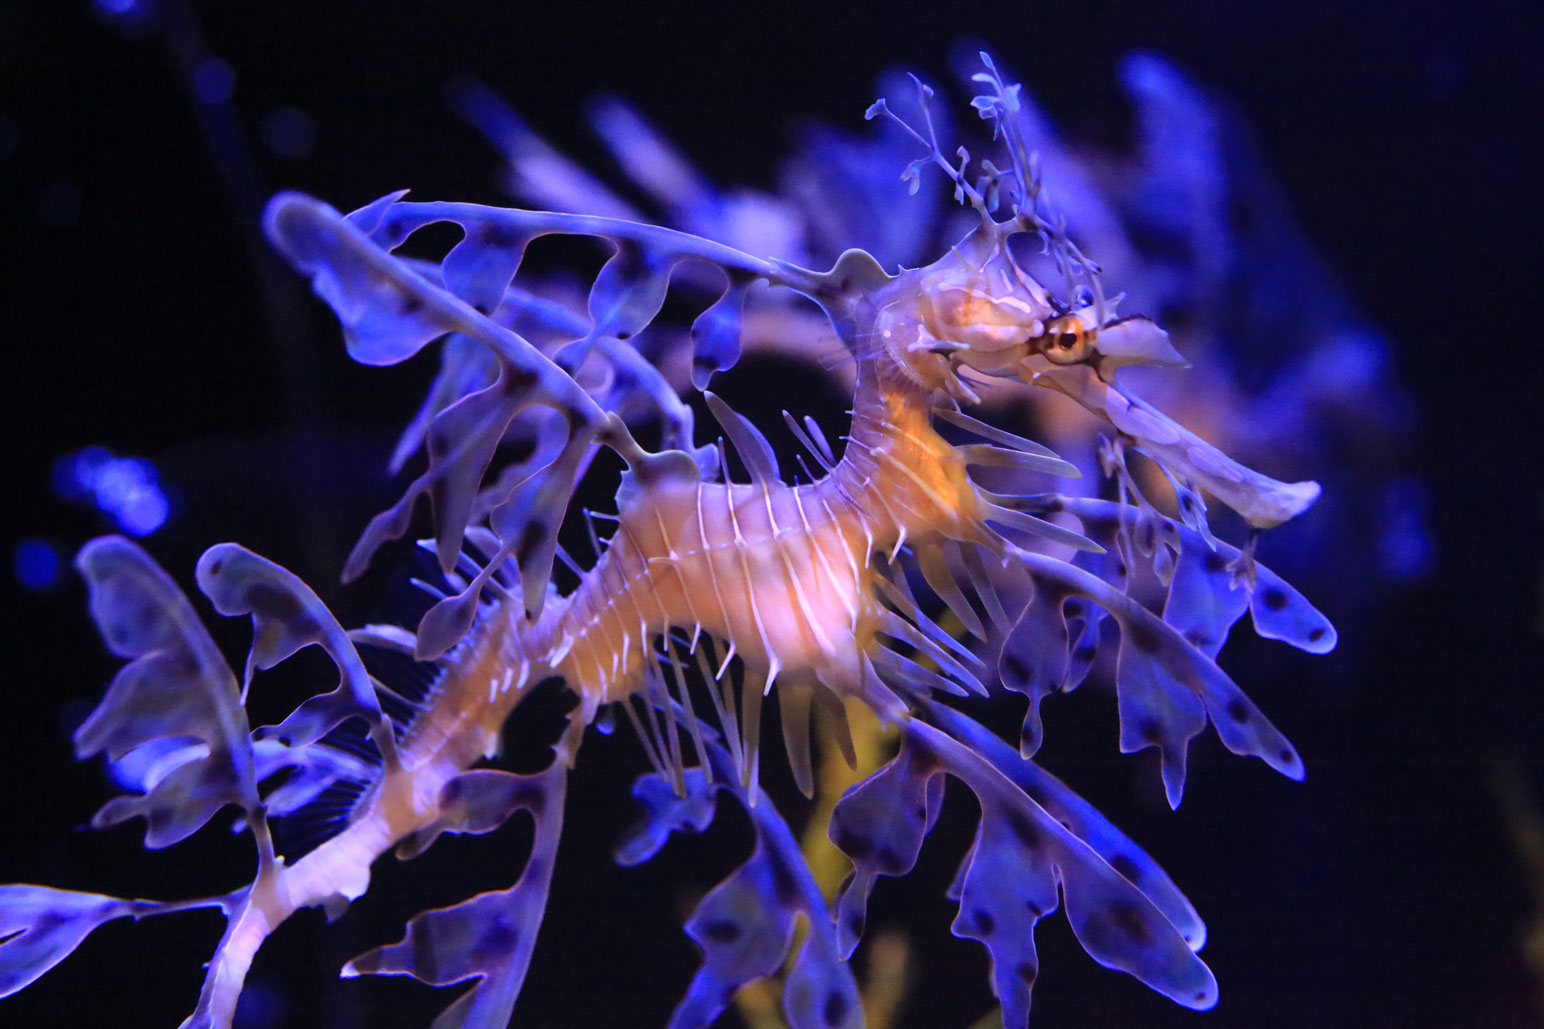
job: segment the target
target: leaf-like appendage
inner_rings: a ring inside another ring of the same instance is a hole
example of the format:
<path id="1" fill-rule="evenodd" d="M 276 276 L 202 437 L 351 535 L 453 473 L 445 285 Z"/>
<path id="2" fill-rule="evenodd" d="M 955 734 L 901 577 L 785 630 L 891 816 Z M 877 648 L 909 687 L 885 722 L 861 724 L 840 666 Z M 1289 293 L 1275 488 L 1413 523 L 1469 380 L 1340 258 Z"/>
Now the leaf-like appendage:
<path id="1" fill-rule="evenodd" d="M 91 613 L 111 651 L 132 660 L 115 677 L 101 702 L 74 733 L 74 744 L 80 759 L 102 752 L 114 761 L 143 745 L 169 740 L 193 742 L 177 750 L 166 771 L 147 780 L 144 795 L 115 797 L 93 817 L 93 826 L 108 826 L 142 814 L 146 819 L 146 845 L 155 849 L 180 841 L 206 823 L 221 807 L 231 803 L 255 811 L 257 795 L 249 733 L 237 683 L 182 591 L 138 545 L 120 537 L 104 537 L 86 544 L 75 561 L 89 587 Z"/>
<path id="2" fill-rule="evenodd" d="M 496 316 L 505 294 L 518 270 L 528 239 L 490 224 L 466 233 L 461 241 L 452 248 L 442 262 L 441 271 L 445 287 L 481 314 Z"/>
<path id="3" fill-rule="evenodd" d="M 663 306 L 675 260 L 674 255 L 657 255 L 630 242 L 618 242 L 616 253 L 601 269 L 593 282 L 588 302 L 588 310 L 593 321 L 594 336 L 609 336 L 623 340 L 631 338 L 649 325 Z"/>
<path id="4" fill-rule="evenodd" d="M 1333 650 L 1338 641 L 1336 631 L 1328 619 L 1304 598 L 1302 594 L 1264 566 L 1255 563 L 1256 578 L 1255 587 L 1248 600 L 1255 631 L 1264 638 L 1279 640 L 1308 653 L 1323 654 Z"/>
<path id="5" fill-rule="evenodd" d="M 24 988 L 69 955 L 93 929 L 106 922 L 132 913 L 133 902 L 109 896 L 23 884 L 0 885 L 0 999 Z"/>
<path id="6" fill-rule="evenodd" d="M 915 864 L 924 838 L 936 819 L 942 800 L 942 784 L 936 764 L 920 758 L 913 749 L 904 745 L 892 761 L 844 794 L 833 811 L 829 829 L 829 839 L 853 861 L 854 872 L 837 899 L 837 931 L 842 957 L 850 957 L 864 932 L 868 897 L 878 875 L 905 876 Z"/>
<path id="7" fill-rule="evenodd" d="M 512 810 L 530 810 L 537 824 L 531 853 L 517 883 L 509 889 L 480 894 L 450 907 L 426 911 L 412 919 L 401 942 L 372 950 L 347 963 L 342 975 L 407 975 L 437 987 L 475 979 L 479 982 L 435 1019 L 432 1029 L 470 1029 L 507 1024 L 524 980 L 545 911 L 563 819 L 563 797 L 566 784 L 566 763 L 558 758 L 543 774 L 510 778 L 522 780 L 507 792 L 508 782 L 500 779 L 493 792 L 502 794 Z M 479 785 L 466 792 L 488 793 Z"/>
<path id="8" fill-rule="evenodd" d="M 854 861 L 854 877 L 843 896 L 839 913 L 844 949 L 849 950 L 862 923 L 863 905 L 875 874 L 904 874 L 912 865 L 933 813 L 927 797 L 940 794 L 943 774 L 955 775 L 978 796 L 982 822 L 956 884 L 961 911 L 955 922 L 956 935 L 983 941 L 993 958 L 993 988 L 1004 1008 L 1004 1025 L 1027 1026 L 1030 988 L 1039 971 L 1032 935 L 1035 921 L 1057 908 L 1059 885 L 1075 932 L 1088 954 L 1101 964 L 1130 973 L 1154 989 L 1187 1006 L 1203 1009 L 1216 1002 L 1216 980 L 1191 950 L 1205 936 L 1188 905 L 1143 854 L 1056 780 L 1029 773 L 1011 779 L 996 763 L 1016 761 L 1000 742 L 981 753 L 982 731 L 957 714 L 947 713 L 948 734 L 918 720 L 906 724 L 900 751 L 890 764 L 844 796 L 833 819 L 832 838 Z M 1015 778 L 1028 782 L 1058 810 L 1043 807 Z M 1163 900 L 1162 908 L 1137 883 L 1140 879 Z M 1177 928 L 1166 912 L 1178 913 L 1186 929 Z M 1100 847 L 1077 834 L 1085 829 Z M 1113 867 L 1107 853 L 1126 871 Z"/>
<path id="9" fill-rule="evenodd" d="M 490 769 L 480 769 L 461 773 L 445 785 L 439 797 L 439 815 L 433 823 L 407 837 L 396 848 L 398 859 L 409 859 L 423 853 L 442 833 L 483 834 L 496 830 L 517 812 L 523 810 L 539 813 L 547 801 L 546 792 L 549 788 L 547 773 L 535 775 L 522 775 Z"/>
<path id="10" fill-rule="evenodd" d="M 714 373 L 732 368 L 740 355 L 742 312 L 750 281 L 732 282 L 725 292 L 694 320 L 690 333 L 693 346 L 692 381 L 697 390 L 705 390 Z"/>
<path id="11" fill-rule="evenodd" d="M 399 439 L 388 465 L 389 472 L 396 475 L 424 443 L 429 425 L 444 409 L 467 395 L 486 388 L 494 382 L 498 373 L 497 359 L 487 348 L 463 334 L 452 334 L 441 347 L 441 366 L 422 404 Z"/>
<path id="12" fill-rule="evenodd" d="M 381 713 L 372 682 L 350 638 L 325 605 L 301 579 L 275 563 L 231 542 L 212 547 L 202 555 L 195 570 L 199 586 L 221 614 L 231 617 L 250 614 L 255 632 L 245 674 L 248 684 L 254 669 L 267 670 L 310 644 L 322 647 L 337 666 L 341 680 L 333 691 L 310 698 L 271 732 L 274 736 L 298 748 L 314 742 L 348 718 L 362 718 L 373 728 L 380 723 Z"/>
<path id="13" fill-rule="evenodd" d="M 1197 705 L 1183 695 L 1188 690 L 1205 709 L 1225 746 L 1235 753 L 1258 757 L 1290 778 L 1301 779 L 1304 769 L 1295 749 L 1208 655 L 1191 644 L 1172 627 L 1132 598 L 1087 572 L 1041 555 L 1019 551 L 1016 556 L 1035 581 L 1036 589 L 1050 588 L 1081 596 L 1099 606 L 1119 623 L 1123 635 L 1116 681 L 1120 697 L 1122 745 L 1126 751 L 1156 744 L 1164 751 L 1166 789 L 1172 805 L 1178 803 L 1183 784 L 1183 744 L 1205 725 L 1197 720 Z"/>
<path id="14" fill-rule="evenodd" d="M 701 832 L 713 821 L 717 791 L 731 792 L 751 816 L 757 839 L 751 858 L 712 890 L 701 902 L 685 928 L 703 951 L 703 963 L 670 1021 L 671 1029 L 705 1029 L 725 1008 L 740 985 L 774 974 L 783 964 L 793 940 L 795 917 L 802 912 L 808 919 L 808 936 L 784 985 L 784 1012 L 792 1029 L 858 1029 L 863 1019 L 855 981 L 839 952 L 831 917 L 790 829 L 764 793 L 754 805 L 737 783 L 737 767 L 722 746 L 707 748 L 718 780 L 710 783 L 703 768 L 686 770 L 683 794 L 677 794 L 669 781 L 655 773 L 638 778 L 632 792 L 644 807 L 644 815 L 617 846 L 617 861 L 629 867 L 652 858 L 675 831 Z"/>
<path id="15" fill-rule="evenodd" d="M 615 860 L 622 866 L 631 867 L 652 859 L 665 844 L 672 833 L 679 831 L 702 832 L 710 825 L 715 814 L 716 787 L 708 782 L 702 769 L 688 769 L 684 776 L 685 794 L 677 794 L 669 780 L 654 774 L 642 775 L 633 785 L 632 794 L 644 809 L 644 816 L 629 829 L 615 850 Z"/>
<path id="16" fill-rule="evenodd" d="M 766 436 L 747 419 L 712 392 L 705 392 L 704 397 L 711 413 L 723 429 L 754 483 L 769 485 L 782 482 L 775 453 Z"/>
<path id="17" fill-rule="evenodd" d="M 1155 861 L 1090 804 L 1034 762 L 1020 758 L 1011 747 L 975 721 L 934 701 L 927 704 L 927 719 L 968 746 L 998 770 L 1143 893 L 1163 912 L 1192 950 L 1199 951 L 1206 941 L 1206 928 L 1193 906 Z"/>
<path id="18" fill-rule="evenodd" d="M 330 786 L 338 782 L 368 783 L 380 773 L 378 765 L 320 741 L 302 746 L 289 746 L 273 738 L 255 740 L 253 746 L 258 781 L 262 782 L 283 772 L 288 773 L 280 785 L 264 797 L 264 809 L 270 817 L 278 818 L 293 814 L 316 799 Z"/>
<path id="19" fill-rule="evenodd" d="M 1003 644 L 998 666 L 1000 681 L 1005 688 L 1025 695 L 1029 702 L 1020 736 L 1020 752 L 1025 757 L 1034 756 L 1044 737 L 1039 705 L 1047 694 L 1063 690 L 1068 682 L 1070 667 L 1069 631 L 1063 608 L 1068 595 L 1048 584 L 1043 586 L 1037 584 L 1029 601 Z"/>
<path id="20" fill-rule="evenodd" d="M 670 1029 L 704 1029 L 724 1010 L 739 986 L 774 973 L 784 963 L 792 942 L 796 914 L 805 914 L 809 933 L 784 986 L 784 1013 L 793 1029 L 860 1029 L 863 1014 L 855 981 L 840 952 L 830 915 L 791 830 L 764 793 L 754 805 L 735 785 L 733 763 L 721 747 L 710 747 L 710 756 L 720 780 L 716 787 L 734 792 L 752 818 L 757 840 L 752 856 L 704 898 L 687 924 L 687 931 L 703 951 L 703 963 L 671 1019 Z"/>

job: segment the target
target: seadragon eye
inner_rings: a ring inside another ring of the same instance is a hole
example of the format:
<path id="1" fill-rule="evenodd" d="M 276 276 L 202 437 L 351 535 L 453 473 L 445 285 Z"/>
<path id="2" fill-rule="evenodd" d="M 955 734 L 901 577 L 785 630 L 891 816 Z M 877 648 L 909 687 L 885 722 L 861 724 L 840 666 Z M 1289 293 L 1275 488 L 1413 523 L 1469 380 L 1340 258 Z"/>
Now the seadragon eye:
<path id="1" fill-rule="evenodd" d="M 1088 357 L 1092 348 L 1091 342 L 1093 333 L 1086 329 L 1077 316 L 1069 314 L 1057 318 L 1047 323 L 1045 331 L 1040 341 L 1041 351 L 1048 360 L 1057 365 L 1070 365 L 1080 363 Z"/>

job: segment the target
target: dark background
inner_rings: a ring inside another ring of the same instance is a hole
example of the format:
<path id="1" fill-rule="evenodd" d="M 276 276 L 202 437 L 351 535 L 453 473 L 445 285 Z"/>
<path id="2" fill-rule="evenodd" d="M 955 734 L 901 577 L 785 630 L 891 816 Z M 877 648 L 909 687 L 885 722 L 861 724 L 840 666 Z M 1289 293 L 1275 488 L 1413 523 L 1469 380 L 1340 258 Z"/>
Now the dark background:
<path id="1" fill-rule="evenodd" d="M 989 40 L 1069 133 L 1117 146 L 1128 123 L 1115 62 L 1137 46 L 1163 52 L 1234 102 L 1254 128 L 1307 233 L 1366 317 L 1393 340 L 1397 373 L 1419 399 L 1412 465 L 1431 487 L 1437 562 L 1427 579 L 1386 594 L 1375 611 L 1340 611 L 1334 589 L 1313 599 L 1354 631 L 1328 660 L 1270 653 L 1268 674 L 1240 679 L 1302 749 L 1310 776 L 1295 785 L 1200 741 L 1185 806 L 1175 815 L 1152 803 L 1154 768 L 1116 754 L 1113 711 L 1090 698 L 1089 746 L 1056 768 L 1158 857 L 1207 918 L 1223 1001 L 1212 1014 L 1189 1014 L 1084 957 L 1059 916 L 1043 924 L 1036 1026 L 1537 1025 L 1544 1021 L 1544 984 L 1529 974 L 1521 946 L 1544 889 L 1517 857 L 1493 782 L 1506 761 L 1544 799 L 1544 721 L 1539 710 L 1541 431 L 1539 218 L 1540 8 L 1520 0 L 1443 5 L 1309 0 L 1287 5 L 891 3 L 866 7 L 655 4 L 624 15 L 584 4 L 187 4 L 115 19 L 79 2 L 25 0 L 0 6 L 0 322 L 9 353 L 4 431 L 5 552 L 23 538 L 46 538 L 68 551 L 106 525 L 52 494 L 48 472 L 56 456 L 94 443 L 155 459 L 176 491 L 174 521 L 148 545 L 185 584 L 203 547 L 232 538 L 282 561 L 319 587 L 347 623 L 382 614 L 377 598 L 331 585 L 352 534 L 396 494 L 379 470 L 432 365 L 373 371 L 349 366 L 327 314 L 255 236 L 256 210 L 275 188 L 303 188 L 346 210 L 403 185 L 421 197 L 499 201 L 496 155 L 444 106 L 443 86 L 460 75 L 482 80 L 588 165 L 605 165 L 581 129 L 585 100 L 607 90 L 634 100 L 718 182 L 768 187 L 799 116 L 856 128 L 881 70 L 900 64 L 948 80 L 950 46 L 965 36 Z M 79 584 L 29 592 L 5 575 L 0 717 L 0 879 L 168 898 L 226 891 L 246 872 L 249 844 L 212 832 L 168 853 L 144 854 L 130 826 L 91 836 L 76 831 L 108 793 L 98 768 L 71 763 L 67 735 L 113 670 L 86 618 Z M 732 816 L 704 840 L 677 841 L 646 870 L 616 870 L 608 849 L 630 817 L 624 785 L 643 761 L 623 734 L 587 749 L 571 790 L 563 857 L 545 931 L 515 1021 L 522 1026 L 662 1025 L 696 963 L 679 924 L 690 898 L 743 858 L 749 831 Z M 511 881 L 524 843 L 517 826 L 492 839 L 450 841 L 410 866 L 383 861 L 370 897 L 332 928 L 308 911 L 281 930 L 259 959 L 251 981 L 272 1025 L 425 1025 L 447 998 L 404 980 L 334 983 L 343 959 L 396 936 L 406 915 Z M 173 1025 L 191 1008 L 219 920 L 187 916 L 102 929 L 59 969 L 0 1007 L 0 1025 Z M 948 936 L 951 907 L 939 897 L 970 829 L 945 826 L 914 879 L 881 887 L 876 918 L 910 929 L 924 962 L 904 1025 L 964 1026 L 988 1009 L 984 950 Z M 304 110 L 316 128 L 310 153 L 288 158 L 261 144 L 265 120 L 281 106 Z M 236 72 L 229 104 L 197 103 L 185 72 L 208 49 Z M 753 386 L 839 407 L 842 399 L 816 378 L 757 365 Z"/>

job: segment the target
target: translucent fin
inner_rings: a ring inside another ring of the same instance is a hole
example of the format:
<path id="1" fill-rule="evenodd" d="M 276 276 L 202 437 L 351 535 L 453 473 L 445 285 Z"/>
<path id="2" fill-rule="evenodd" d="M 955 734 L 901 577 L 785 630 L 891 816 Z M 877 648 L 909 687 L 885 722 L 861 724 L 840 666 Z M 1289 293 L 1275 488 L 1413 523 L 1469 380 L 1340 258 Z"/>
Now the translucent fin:
<path id="1" fill-rule="evenodd" d="M 169 739 L 185 744 L 163 765 L 143 795 L 115 797 L 93 816 L 93 827 L 106 827 L 140 815 L 146 818 L 145 846 L 159 848 L 180 841 L 204 825 L 223 806 L 234 803 L 253 813 L 259 807 L 248 725 L 236 681 L 181 590 L 139 546 L 121 537 L 102 537 L 85 545 L 75 561 L 89 588 L 91 613 L 112 653 L 133 660 L 117 673 L 100 703 L 74 733 L 75 752 L 82 759 L 104 752 L 113 761 L 144 745 Z"/>
<path id="2" fill-rule="evenodd" d="M 975 751 L 994 766 L 1080 840 L 1087 844 L 1118 872 L 1141 891 L 1162 911 L 1194 952 L 1203 949 L 1208 931 L 1191 903 L 1153 859 L 1092 806 L 1055 777 L 1031 761 L 1020 758 L 1011 747 L 965 715 L 932 701 L 927 704 L 927 719 Z"/>
<path id="3" fill-rule="evenodd" d="M 135 902 L 103 895 L 24 884 L 0 885 L 0 999 L 24 988 L 72 953 L 90 932 L 105 922 L 135 913 Z"/>
<path id="4" fill-rule="evenodd" d="M 981 824 L 957 883 L 961 911 L 954 924 L 956 935 L 981 941 L 988 949 L 993 963 L 993 988 L 1003 1006 L 1004 1026 L 1027 1026 L 1031 988 L 1039 972 L 1032 934 L 1035 923 L 1058 905 L 1058 887 L 1065 898 L 1068 918 L 1083 948 L 1100 964 L 1130 973 L 1150 987 L 1189 1008 L 1207 1008 L 1216 1003 L 1216 981 L 1169 918 L 1146 894 L 973 748 L 918 720 L 907 724 L 900 752 L 892 762 L 843 797 L 832 818 L 832 839 L 854 861 L 854 874 L 839 899 L 838 928 L 845 953 L 850 953 L 862 928 L 868 895 L 875 876 L 905 874 L 914 864 L 940 796 L 941 772 L 956 776 L 975 793 L 981 807 Z"/>
<path id="5" fill-rule="evenodd" d="M 312 590 L 293 573 L 239 545 L 228 543 L 213 546 L 200 557 L 196 573 L 199 586 L 221 614 L 228 616 L 251 615 L 254 632 L 245 678 L 249 684 L 254 669 L 268 670 L 304 647 L 315 644 L 325 650 L 339 670 L 340 680 L 336 690 L 307 700 L 271 732 L 282 741 L 299 748 L 320 738 L 348 718 L 362 718 L 373 728 L 380 724 L 381 712 L 372 681 L 346 632 Z"/>
<path id="6" fill-rule="evenodd" d="M 693 349 L 692 368 L 692 380 L 694 387 L 700 391 L 706 390 L 712 375 L 734 366 L 740 355 L 743 307 L 751 280 L 731 275 L 730 283 L 721 296 L 695 319 L 690 330 Z"/>
<path id="7" fill-rule="evenodd" d="M 610 336 L 623 340 L 631 338 L 650 324 L 663 306 L 675 260 L 645 249 L 629 241 L 618 243 L 614 256 L 607 261 L 595 278 L 589 295 L 588 306 L 595 336 Z"/>
<path id="8" fill-rule="evenodd" d="M 532 851 L 519 879 L 511 889 L 480 894 L 451 907 L 427 911 L 410 920 L 402 942 L 368 951 L 345 965 L 341 975 L 407 975 L 437 987 L 476 979 L 474 987 L 459 998 L 433 1022 L 434 1029 L 466 1029 L 507 1024 L 523 982 L 545 911 L 563 819 L 566 763 L 559 758 L 545 773 L 523 778 L 520 791 L 493 790 L 516 808 L 530 811 L 537 822 Z"/>
<path id="9" fill-rule="evenodd" d="M 704 398 L 711 412 L 719 423 L 755 483 L 765 485 L 780 483 L 781 477 L 775 453 L 770 443 L 761 431 L 712 392 L 704 392 Z"/>
<path id="10" fill-rule="evenodd" d="M 1131 598 L 1085 571 L 1040 555 L 1019 551 L 1016 556 L 1030 572 L 1038 588 L 1081 595 L 1099 606 L 1122 625 L 1122 640 L 1116 682 L 1120 697 L 1123 750 L 1158 745 L 1164 752 L 1166 789 L 1171 805 L 1178 805 L 1184 777 L 1182 740 L 1189 740 L 1205 723 L 1197 718 L 1204 707 L 1225 746 L 1235 753 L 1258 757 L 1294 780 L 1303 777 L 1303 766 L 1295 749 L 1217 665 L 1170 626 Z M 1184 690 L 1194 695 L 1195 701 L 1185 698 Z"/>
<path id="11" fill-rule="evenodd" d="M 851 969 L 840 957 L 830 915 L 793 835 L 769 799 L 763 795 L 756 800 L 733 786 L 736 771 L 731 757 L 720 747 L 709 747 L 719 782 L 710 786 L 702 769 L 692 769 L 687 776 L 687 797 L 670 801 L 665 794 L 670 785 L 654 776 L 655 786 L 635 785 L 634 794 L 653 800 L 644 829 L 634 831 L 622 853 L 641 859 L 653 854 L 670 831 L 683 828 L 701 830 L 711 818 L 710 792 L 720 789 L 732 791 L 750 814 L 757 838 L 751 858 L 703 898 L 685 929 L 703 951 L 703 963 L 669 1022 L 671 1029 L 704 1029 L 718 1017 L 741 985 L 773 974 L 784 964 L 793 941 L 796 915 L 805 914 L 808 934 L 784 986 L 784 1013 L 792 1029 L 855 1029 L 862 1025 L 862 1011 Z"/>
<path id="12" fill-rule="evenodd" d="M 539 817 L 553 789 L 551 772 L 523 775 L 490 769 L 480 769 L 461 773 L 445 784 L 438 799 L 439 815 L 431 824 L 403 838 L 394 852 L 399 859 L 406 860 L 422 854 L 445 832 L 464 834 L 486 834 L 499 828 L 519 811 L 530 811 Z"/>

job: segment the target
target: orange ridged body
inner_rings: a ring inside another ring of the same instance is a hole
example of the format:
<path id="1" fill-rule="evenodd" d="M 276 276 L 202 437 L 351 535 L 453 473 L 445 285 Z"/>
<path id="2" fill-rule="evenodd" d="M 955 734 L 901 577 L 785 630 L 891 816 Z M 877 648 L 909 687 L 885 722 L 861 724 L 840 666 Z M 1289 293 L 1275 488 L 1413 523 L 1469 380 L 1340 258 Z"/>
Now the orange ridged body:
<path id="1" fill-rule="evenodd" d="M 876 611 L 870 554 L 894 550 L 903 541 L 943 534 L 956 538 L 975 536 L 977 495 L 955 450 L 930 427 L 926 394 L 895 371 L 869 368 L 861 381 L 848 449 L 830 474 L 814 483 L 792 486 L 777 482 L 729 484 L 680 479 L 650 483 L 624 506 L 610 548 L 571 595 L 554 604 L 522 639 L 521 648 L 534 658 L 551 655 L 550 669 L 593 703 L 613 702 L 641 688 L 645 656 L 659 635 L 676 626 L 729 642 L 744 661 L 774 676 L 812 674 L 834 689 L 856 683 L 862 656 L 871 647 Z"/>

